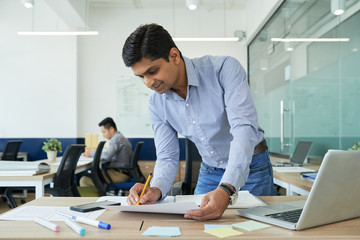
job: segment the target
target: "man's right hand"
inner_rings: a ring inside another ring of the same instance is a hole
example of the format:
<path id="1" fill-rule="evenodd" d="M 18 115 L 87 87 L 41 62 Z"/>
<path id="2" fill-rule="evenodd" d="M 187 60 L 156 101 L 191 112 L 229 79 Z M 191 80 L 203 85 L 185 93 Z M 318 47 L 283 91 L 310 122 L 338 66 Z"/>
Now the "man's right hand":
<path id="1" fill-rule="evenodd" d="M 153 204 L 160 199 L 161 195 L 161 192 L 159 188 L 155 187 L 152 188 L 148 187 L 147 187 L 143 195 L 140 200 L 140 204 Z M 127 200 L 127 203 L 130 205 L 136 205 L 144 186 L 144 184 L 138 183 L 136 183 L 130 190 Z"/>
<path id="2" fill-rule="evenodd" d="M 83 155 L 86 157 L 91 157 L 91 151 L 90 150 L 86 150 Z"/>

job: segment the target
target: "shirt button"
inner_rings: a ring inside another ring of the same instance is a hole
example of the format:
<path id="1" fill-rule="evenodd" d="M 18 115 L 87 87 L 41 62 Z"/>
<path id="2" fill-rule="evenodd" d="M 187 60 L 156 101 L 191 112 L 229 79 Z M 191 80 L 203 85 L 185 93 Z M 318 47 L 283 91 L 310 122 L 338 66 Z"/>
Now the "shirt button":
<path id="1" fill-rule="evenodd" d="M 186 107 L 189 107 L 189 105 L 190 104 L 186 103 Z"/>
<path id="2" fill-rule="evenodd" d="M 204 138 L 202 136 L 201 141 L 204 141 Z"/>
<path id="3" fill-rule="evenodd" d="M 196 124 L 196 121 L 194 119 L 193 124 Z"/>
<path id="4" fill-rule="evenodd" d="M 220 163 L 223 163 L 223 161 L 220 161 Z"/>
<path id="5" fill-rule="evenodd" d="M 214 151 L 210 151 L 211 154 L 214 154 Z"/>

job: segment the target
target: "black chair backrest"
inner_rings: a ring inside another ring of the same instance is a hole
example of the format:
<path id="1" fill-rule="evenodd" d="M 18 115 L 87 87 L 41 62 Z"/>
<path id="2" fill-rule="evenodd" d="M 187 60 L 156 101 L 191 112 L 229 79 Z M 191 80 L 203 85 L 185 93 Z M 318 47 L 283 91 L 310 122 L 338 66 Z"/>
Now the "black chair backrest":
<path id="1" fill-rule="evenodd" d="M 67 147 L 64 154 L 54 178 L 54 188 L 62 189 L 63 191 L 63 196 L 74 196 L 74 189 L 73 191 L 74 183 L 74 176 L 78 160 L 86 145 L 82 144 L 72 144 Z"/>
<path id="2" fill-rule="evenodd" d="M 8 141 L 5 146 L 1 159 L 2 160 L 17 160 L 17 156 L 19 151 L 20 146 L 22 142 L 23 141 Z"/>
<path id="3" fill-rule="evenodd" d="M 90 176 L 96 188 L 98 189 L 100 196 L 105 196 L 106 194 L 108 184 L 104 178 L 102 173 L 100 167 L 101 154 L 105 143 L 105 141 L 101 141 L 98 145 L 98 146 L 95 153 L 91 167 L 91 174 Z"/>
<path id="4" fill-rule="evenodd" d="M 202 161 L 202 157 L 200 155 L 196 146 L 193 142 L 186 138 L 185 143 L 185 160 L 186 164 L 185 171 L 185 176 L 184 180 L 183 193 L 184 195 L 188 195 L 193 194 L 193 190 L 195 189 L 198 178 L 200 167 Z"/>
<path id="5" fill-rule="evenodd" d="M 144 143 L 145 142 L 141 141 L 136 144 L 136 145 L 132 156 L 130 166 L 131 170 L 129 170 L 130 175 L 138 182 L 142 182 L 141 183 L 145 182 L 145 178 L 140 169 L 138 163 L 139 155 L 141 148 Z"/>

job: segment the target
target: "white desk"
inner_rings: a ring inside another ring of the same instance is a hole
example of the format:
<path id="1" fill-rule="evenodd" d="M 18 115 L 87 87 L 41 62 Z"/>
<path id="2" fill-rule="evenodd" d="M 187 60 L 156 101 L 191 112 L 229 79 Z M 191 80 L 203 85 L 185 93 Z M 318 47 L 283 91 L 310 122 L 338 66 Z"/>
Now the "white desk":
<path id="1" fill-rule="evenodd" d="M 44 196 L 44 186 L 53 182 L 56 172 L 59 166 L 58 164 L 48 163 L 50 162 L 46 161 L 51 167 L 50 173 L 41 174 L 32 176 L 0 176 L 0 187 L 35 187 L 35 197 L 36 199 Z M 79 173 L 88 170 L 91 166 L 91 162 L 85 162 L 79 160 L 75 173 Z M 61 161 L 62 157 L 58 157 L 56 161 L 57 163 Z"/>
<path id="2" fill-rule="evenodd" d="M 274 175 L 273 179 L 275 184 L 282 187 L 286 190 L 286 195 L 288 196 L 305 195 L 309 195 L 311 188 L 313 184 L 313 181 L 307 180 L 302 178 L 300 173 L 298 172 L 277 172 L 273 171 L 273 175 Z M 302 167 L 315 170 L 319 170 L 320 165 L 311 164 L 309 163 L 305 163 Z M 287 159 L 270 156 L 272 162 L 283 161 Z"/>

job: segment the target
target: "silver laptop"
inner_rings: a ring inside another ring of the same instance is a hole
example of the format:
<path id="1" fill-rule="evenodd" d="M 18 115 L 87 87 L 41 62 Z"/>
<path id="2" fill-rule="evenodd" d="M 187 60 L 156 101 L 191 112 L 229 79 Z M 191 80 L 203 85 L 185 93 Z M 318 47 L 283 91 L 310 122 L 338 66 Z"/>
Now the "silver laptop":
<path id="1" fill-rule="evenodd" d="M 286 228 L 294 230 L 300 230 L 354 218 L 360 217 L 360 183 L 359 179 L 360 167 L 360 151 L 329 150 L 325 156 L 321 165 L 319 171 L 309 195 L 306 201 L 297 201 L 261 207 L 257 207 L 248 209 L 237 210 L 238 215 L 260 221 Z"/>
<path id="2" fill-rule="evenodd" d="M 299 141 L 293 154 L 291 158 L 290 157 L 290 162 L 276 162 L 272 163 L 272 166 L 277 167 L 283 167 L 298 166 L 302 166 L 306 159 L 310 151 L 312 144 L 312 142 L 310 141 Z"/>

